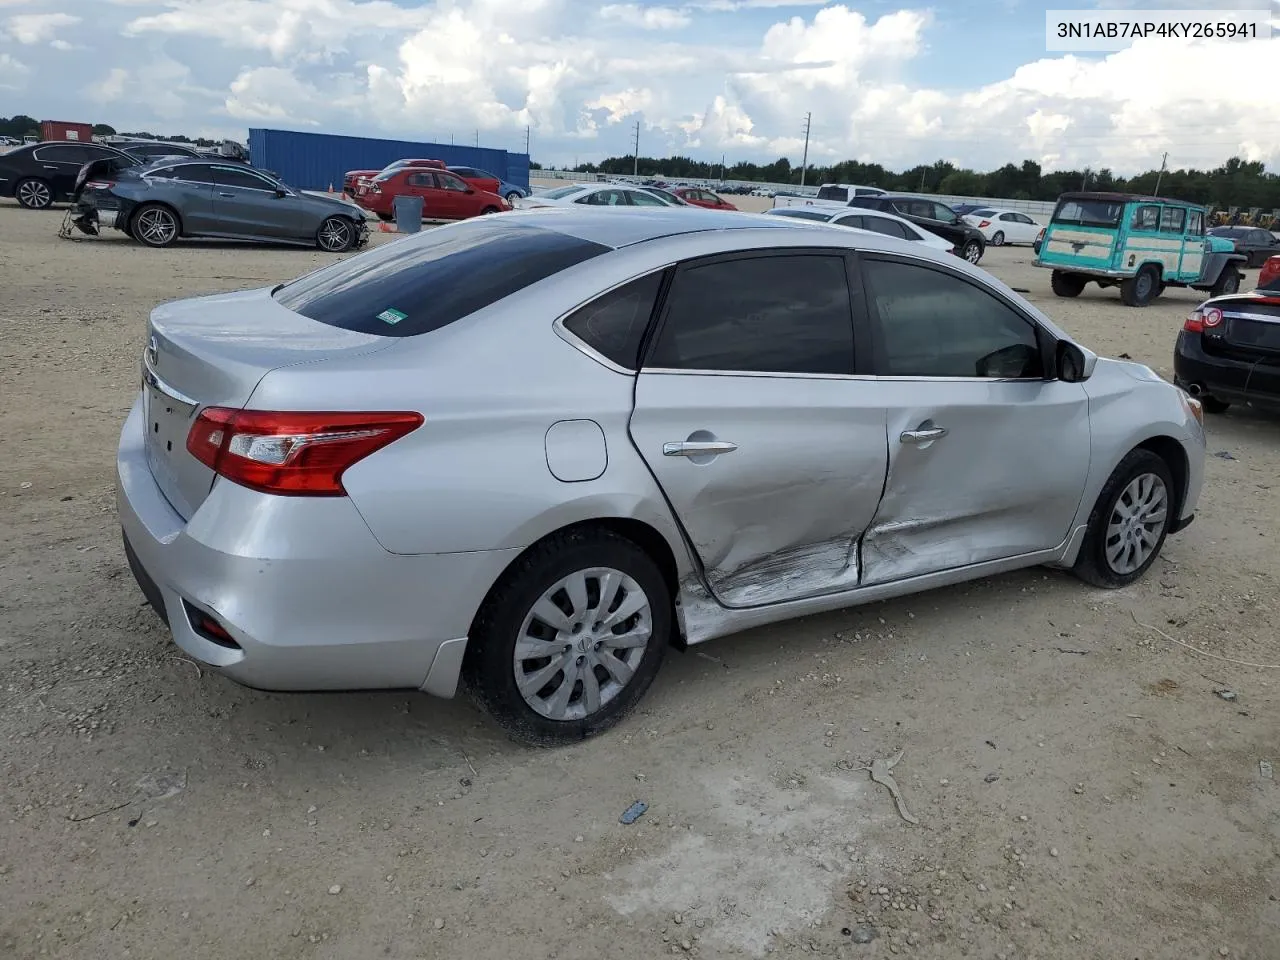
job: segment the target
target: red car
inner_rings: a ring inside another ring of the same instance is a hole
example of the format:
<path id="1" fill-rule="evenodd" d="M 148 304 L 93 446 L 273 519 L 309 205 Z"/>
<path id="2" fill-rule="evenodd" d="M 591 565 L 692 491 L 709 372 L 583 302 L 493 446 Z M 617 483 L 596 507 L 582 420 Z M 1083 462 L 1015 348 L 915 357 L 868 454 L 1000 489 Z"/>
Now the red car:
<path id="1" fill-rule="evenodd" d="M 406 167 L 426 167 L 440 169 L 445 169 L 446 165 L 443 161 L 431 159 L 401 159 L 393 162 L 380 170 L 356 170 L 348 171 L 344 174 L 343 193 L 355 198 L 358 194 L 361 180 L 370 180 L 382 173 Z"/>
<path id="2" fill-rule="evenodd" d="M 673 190 L 674 193 L 689 204 L 703 208 L 736 211 L 736 206 L 710 191 L 704 189 L 691 187 L 681 187 Z"/>
<path id="3" fill-rule="evenodd" d="M 357 203 L 383 220 L 390 220 L 394 215 L 394 197 L 404 195 L 416 195 L 423 197 L 423 218 L 428 219 L 456 220 L 513 209 L 508 202 L 496 194 L 470 186 L 457 176 L 445 170 L 404 167 L 379 173 L 356 198 Z"/>
<path id="4" fill-rule="evenodd" d="M 483 191 L 499 194 L 501 189 L 501 181 L 494 175 L 478 168 L 463 166 L 451 166 L 447 169 L 462 179 L 469 185 Z"/>

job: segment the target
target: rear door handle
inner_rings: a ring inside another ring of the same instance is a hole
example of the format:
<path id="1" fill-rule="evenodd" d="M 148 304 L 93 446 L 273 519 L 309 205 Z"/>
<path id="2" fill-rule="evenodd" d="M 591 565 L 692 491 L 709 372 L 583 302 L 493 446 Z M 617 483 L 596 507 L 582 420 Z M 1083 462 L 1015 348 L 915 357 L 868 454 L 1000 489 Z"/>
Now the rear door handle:
<path id="1" fill-rule="evenodd" d="M 226 192 L 219 192 L 217 196 L 228 198 L 232 198 L 236 195 L 234 193 Z"/>
<path id="2" fill-rule="evenodd" d="M 663 444 L 663 455 L 669 457 L 686 457 L 718 455 L 734 452 L 737 448 L 737 444 L 725 441 L 682 441 L 680 442 L 668 442 Z"/>
<path id="3" fill-rule="evenodd" d="M 949 432 L 946 427 L 934 427 L 903 431 L 900 436 L 901 443 L 922 444 L 945 437 Z"/>

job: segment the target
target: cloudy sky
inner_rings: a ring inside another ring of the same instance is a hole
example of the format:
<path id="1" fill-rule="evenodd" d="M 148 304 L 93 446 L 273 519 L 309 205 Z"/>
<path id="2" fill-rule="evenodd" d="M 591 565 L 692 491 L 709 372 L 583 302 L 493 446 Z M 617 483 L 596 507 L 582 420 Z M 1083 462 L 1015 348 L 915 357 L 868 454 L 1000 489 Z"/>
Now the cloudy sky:
<path id="1" fill-rule="evenodd" d="M 982 169 L 1030 157 L 1050 168 L 1106 165 L 1123 174 L 1158 166 L 1164 150 L 1172 167 L 1216 165 L 1234 153 L 1280 168 L 1280 119 L 1271 82 L 1280 59 L 1280 38 L 1243 44 L 1149 39 L 1108 55 L 1045 53 L 1045 8 L 1226 7 L 1224 0 L 1062 0 L 1050 3 L 1021 0 L 708 0 L 588 3 L 577 0 L 0 0 L 0 114 L 107 123 L 122 129 L 244 138 L 253 126 L 458 142 L 520 150 L 530 127 L 533 158 L 548 166 L 626 154 L 638 120 L 642 155 L 686 154 L 712 160 L 800 158 L 805 113 L 813 112 L 810 160 L 824 163 L 850 157 L 900 168 L 941 158 Z M 1235 0 L 1230 5 L 1267 9 L 1266 0 Z"/>

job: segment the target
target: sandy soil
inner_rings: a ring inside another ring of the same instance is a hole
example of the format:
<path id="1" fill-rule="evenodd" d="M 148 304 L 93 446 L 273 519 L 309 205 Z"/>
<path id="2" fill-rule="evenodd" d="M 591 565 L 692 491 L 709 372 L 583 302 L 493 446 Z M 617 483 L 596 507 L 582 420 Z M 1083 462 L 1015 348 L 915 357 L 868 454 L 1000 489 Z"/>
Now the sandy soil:
<path id="1" fill-rule="evenodd" d="M 753 632 L 671 656 L 640 711 L 604 738 L 571 749 L 536 752 L 510 745 L 466 700 L 443 702 L 412 694 L 274 695 L 245 690 L 181 658 L 130 579 L 113 516 L 112 467 L 118 427 L 134 395 L 146 315 L 157 301 L 284 280 L 328 259 L 314 251 L 191 243 L 153 252 L 116 237 L 72 243 L 54 237 L 60 213 L 32 213 L 0 205 L 0 668 L 0 958 L 86 958 L 650 958 L 667 953 L 732 958 L 772 954 L 883 958 L 1275 958 L 1280 935 L 1280 786 L 1259 761 L 1280 765 L 1276 669 L 1241 666 L 1218 657 L 1277 665 L 1280 422 L 1236 410 L 1212 420 L 1207 484 L 1198 517 L 1141 584 L 1121 592 L 1097 592 L 1063 574 L 1037 570 Z M 1145 311 L 1122 308 L 1113 291 L 1058 302 L 1026 249 L 991 249 L 985 263 L 1095 349 L 1148 362 L 1167 375 L 1175 330 L 1198 296 L 1173 291 Z M 906 751 L 894 775 L 917 825 L 907 824 L 861 762 Z M 637 798 L 649 811 L 632 827 L 617 818 Z"/>

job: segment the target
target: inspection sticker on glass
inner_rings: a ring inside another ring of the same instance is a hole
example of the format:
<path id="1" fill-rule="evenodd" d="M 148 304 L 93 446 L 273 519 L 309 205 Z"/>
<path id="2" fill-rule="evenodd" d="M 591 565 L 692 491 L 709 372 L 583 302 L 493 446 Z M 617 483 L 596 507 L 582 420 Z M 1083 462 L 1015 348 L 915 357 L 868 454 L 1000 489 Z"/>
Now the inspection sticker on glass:
<path id="1" fill-rule="evenodd" d="M 377 319 L 393 325 L 405 319 L 407 314 L 393 308 L 389 308 L 377 315 Z"/>

